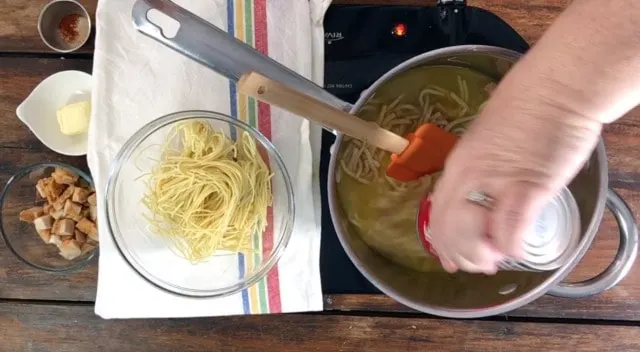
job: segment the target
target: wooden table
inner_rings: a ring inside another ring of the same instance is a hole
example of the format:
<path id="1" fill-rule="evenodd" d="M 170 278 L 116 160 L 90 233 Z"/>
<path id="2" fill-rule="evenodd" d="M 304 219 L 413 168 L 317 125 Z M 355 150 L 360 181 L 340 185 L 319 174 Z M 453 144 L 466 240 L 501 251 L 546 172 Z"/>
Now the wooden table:
<path id="1" fill-rule="evenodd" d="M 224 318 L 104 321 L 93 314 L 97 274 L 97 261 L 81 272 L 65 276 L 52 275 L 31 269 L 17 259 L 0 243 L 0 351 L 144 351 L 148 350 L 195 351 L 320 351 L 377 351 L 432 350 L 437 351 L 550 350 L 585 351 L 608 350 L 623 351 L 640 349 L 640 330 L 635 327 L 640 319 L 640 272 L 637 265 L 617 287 L 595 297 L 580 299 L 545 297 L 507 315 L 480 320 L 460 321 L 440 319 L 414 312 L 381 295 L 326 295 L 324 313 Z M 87 168 L 84 158 L 63 157 L 46 149 L 15 116 L 15 108 L 42 79 L 56 71 L 74 69 L 91 72 L 93 47 L 90 43 L 77 53 L 63 56 L 52 52 L 38 39 L 36 19 L 45 0 L 0 0 L 0 154 L 0 180 L 3 185 L 16 170 L 29 164 L 46 161 L 61 161 Z M 635 111 L 622 120 L 606 128 L 604 134 L 610 165 L 610 183 L 631 206 L 636 214 L 640 211 L 640 111 Z M 550 23 L 568 4 L 570 0 L 470 0 L 469 4 L 491 10 L 517 29 L 529 42 L 534 43 Z M 618 243 L 618 231 L 611 214 L 606 214 L 595 244 L 572 275 L 571 279 L 585 279 L 605 268 L 613 257 Z M 91 13 L 95 13 L 96 0 L 82 0 Z M 386 2 L 357 0 L 340 2 Z M 407 3 L 425 3 L 415 0 Z"/>

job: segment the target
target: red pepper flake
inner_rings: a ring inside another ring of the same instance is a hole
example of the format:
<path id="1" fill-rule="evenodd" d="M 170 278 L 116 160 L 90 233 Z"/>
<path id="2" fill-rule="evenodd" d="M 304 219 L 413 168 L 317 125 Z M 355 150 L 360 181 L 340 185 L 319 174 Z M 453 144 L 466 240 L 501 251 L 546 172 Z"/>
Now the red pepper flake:
<path id="1" fill-rule="evenodd" d="M 63 40 L 67 43 L 71 45 L 75 45 L 81 40 L 79 31 L 78 26 L 81 16 L 77 14 L 69 14 L 62 18 L 58 28 L 61 36 Z"/>

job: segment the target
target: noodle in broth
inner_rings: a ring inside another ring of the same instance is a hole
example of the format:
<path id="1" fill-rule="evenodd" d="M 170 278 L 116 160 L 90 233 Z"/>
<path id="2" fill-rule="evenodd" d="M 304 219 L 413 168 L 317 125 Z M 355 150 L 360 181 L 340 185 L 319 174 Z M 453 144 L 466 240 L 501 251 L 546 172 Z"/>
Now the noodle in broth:
<path id="1" fill-rule="evenodd" d="M 372 248 L 393 262 L 418 271 L 441 270 L 440 264 L 426 253 L 418 241 L 415 226 L 416 216 L 420 199 L 433 189 L 440 173 L 431 174 L 410 182 L 399 182 L 386 176 L 385 171 L 390 159 L 389 153 L 369 145 L 362 141 L 345 137 L 339 156 L 339 166 L 336 171 L 337 193 L 344 211 L 353 230 Z M 405 135 L 425 123 L 432 123 L 457 135 L 464 133 L 468 125 L 480 111 L 490 92 L 487 88 L 495 84 L 491 78 L 469 69 L 453 66 L 430 66 L 410 70 L 401 74 L 378 89 L 375 94 L 357 114 L 360 118 L 374 122 L 380 126 L 400 135 Z"/>

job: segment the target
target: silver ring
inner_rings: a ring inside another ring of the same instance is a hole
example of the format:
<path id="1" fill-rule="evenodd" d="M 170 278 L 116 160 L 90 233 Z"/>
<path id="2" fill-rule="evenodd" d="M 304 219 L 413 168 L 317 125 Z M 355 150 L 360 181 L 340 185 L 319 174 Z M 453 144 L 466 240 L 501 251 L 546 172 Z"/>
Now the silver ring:
<path id="1" fill-rule="evenodd" d="M 493 209 L 494 198 L 481 191 L 473 191 L 469 192 L 466 198 L 469 201 L 473 203 L 484 207 L 488 209 Z"/>

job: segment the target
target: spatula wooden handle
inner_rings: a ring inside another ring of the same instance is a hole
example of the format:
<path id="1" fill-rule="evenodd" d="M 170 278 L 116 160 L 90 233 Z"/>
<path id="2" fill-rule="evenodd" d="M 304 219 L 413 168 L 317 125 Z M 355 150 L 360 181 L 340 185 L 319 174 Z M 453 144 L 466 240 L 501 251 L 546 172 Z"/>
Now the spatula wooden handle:
<path id="1" fill-rule="evenodd" d="M 366 142 L 381 149 L 394 153 L 399 154 L 408 146 L 408 141 L 404 138 L 380 127 L 372 122 L 368 122 L 334 107 L 326 104 L 312 97 L 294 90 L 279 82 L 270 79 L 255 72 L 251 72 L 242 76 L 237 85 L 238 91 L 266 103 L 276 106 L 329 128 Z"/>

